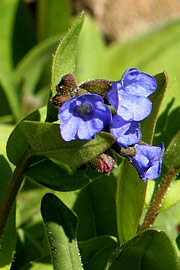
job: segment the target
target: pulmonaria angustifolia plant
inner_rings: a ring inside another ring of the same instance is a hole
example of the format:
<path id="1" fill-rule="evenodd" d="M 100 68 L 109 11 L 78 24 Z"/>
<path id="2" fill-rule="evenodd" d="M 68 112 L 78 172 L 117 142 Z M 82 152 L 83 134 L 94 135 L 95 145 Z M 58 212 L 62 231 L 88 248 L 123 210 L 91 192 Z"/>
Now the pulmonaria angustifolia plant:
<path id="1" fill-rule="evenodd" d="M 146 73 L 140 71 L 136 68 L 130 68 L 125 72 L 120 80 L 112 83 L 108 82 L 106 83 L 110 85 L 110 88 L 106 87 L 105 100 L 109 102 L 106 105 L 102 96 L 104 96 L 101 90 L 101 96 L 97 94 L 98 90 L 96 88 L 96 93 L 84 93 L 81 86 L 74 89 L 74 97 L 69 96 L 62 106 L 60 108 L 58 112 L 58 117 L 60 121 L 60 132 L 62 137 L 65 141 L 69 141 L 77 139 L 84 140 L 91 140 L 101 131 L 108 128 L 109 132 L 116 138 L 116 142 L 123 151 L 127 156 L 128 159 L 136 169 L 140 177 L 145 183 L 147 179 L 155 179 L 160 176 L 163 156 L 164 152 L 164 146 L 162 143 L 160 147 L 149 145 L 142 141 L 141 125 L 140 122 L 149 116 L 152 110 L 152 103 L 148 97 L 157 89 L 157 83 L 154 77 Z M 114 108 L 113 113 L 110 109 L 109 104 Z M 133 152 L 129 153 L 129 148 L 133 148 Z M 91 90 L 90 84 L 88 84 L 88 91 Z M 84 82 L 83 86 L 86 91 L 86 85 Z M 109 173 L 110 169 L 103 171 Z M 93 81 L 93 86 L 95 85 L 95 81 Z M 103 160 L 100 155 L 100 160 Z"/>

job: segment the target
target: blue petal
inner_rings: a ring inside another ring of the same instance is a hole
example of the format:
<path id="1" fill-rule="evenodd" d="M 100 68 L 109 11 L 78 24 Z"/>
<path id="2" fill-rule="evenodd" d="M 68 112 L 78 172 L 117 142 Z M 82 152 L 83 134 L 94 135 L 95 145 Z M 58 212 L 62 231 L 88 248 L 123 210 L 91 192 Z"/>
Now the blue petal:
<path id="1" fill-rule="evenodd" d="M 135 144 L 140 141 L 141 137 L 140 127 L 140 123 L 138 122 L 132 121 L 134 122 L 128 122 L 122 119 L 120 116 L 116 115 L 117 116 L 114 116 L 111 123 L 109 127 L 110 129 L 110 133 L 117 138 L 116 139 L 116 140 L 119 145 L 124 148 L 126 148 L 131 145 Z"/>
<path id="2" fill-rule="evenodd" d="M 120 89 L 120 85 L 122 85 L 117 83 L 119 82 L 116 82 L 112 84 L 112 89 L 106 93 L 106 98 L 107 96 L 108 101 L 115 109 L 117 112 L 118 106 L 118 90 Z"/>
<path id="3" fill-rule="evenodd" d="M 90 120 L 85 122 L 82 120 L 81 119 L 78 129 L 78 138 L 82 140 L 89 140 L 93 139 L 96 134 L 101 130 L 102 130 L 103 126 L 103 124 L 102 122 L 101 129 L 97 131 L 94 127 L 93 122 L 92 124 L 92 120 Z"/>
<path id="4" fill-rule="evenodd" d="M 151 101 L 147 98 L 128 94 L 123 91 L 120 91 L 118 97 L 119 104 L 118 105 L 117 114 L 121 116 L 124 120 L 129 121 L 140 121 L 144 119 L 150 115 L 152 109 L 152 105 Z"/>
<path id="5" fill-rule="evenodd" d="M 159 177 L 161 172 L 162 160 L 164 152 L 164 146 L 162 143 L 160 147 L 159 147 L 148 145 L 138 145 L 138 143 L 135 147 L 137 151 L 137 155 L 133 156 L 131 156 L 132 160 L 132 163 L 137 170 L 137 171 L 144 182 L 148 178 L 153 180 Z"/>
<path id="6" fill-rule="evenodd" d="M 66 141 L 69 141 L 77 139 L 77 135 L 80 119 L 78 118 L 76 118 L 72 116 L 69 120 L 69 122 L 68 120 L 64 126 L 63 123 L 60 123 L 60 127 L 61 133 L 62 138 Z"/>
<path id="7" fill-rule="evenodd" d="M 150 95 L 157 89 L 157 83 L 154 77 L 146 73 L 142 72 L 141 72 L 136 68 L 130 68 L 132 69 L 128 69 L 124 74 L 122 78 L 122 84 L 126 93 L 132 94 L 135 95 L 148 97 Z"/>

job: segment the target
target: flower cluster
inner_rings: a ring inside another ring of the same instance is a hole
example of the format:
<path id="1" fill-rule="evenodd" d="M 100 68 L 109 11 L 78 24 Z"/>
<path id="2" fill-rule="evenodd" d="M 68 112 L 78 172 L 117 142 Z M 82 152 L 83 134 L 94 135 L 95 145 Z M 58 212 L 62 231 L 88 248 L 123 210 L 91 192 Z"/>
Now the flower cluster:
<path id="1" fill-rule="evenodd" d="M 111 134 L 116 138 L 116 141 L 120 147 L 125 149 L 133 145 L 135 149 L 136 154 L 130 156 L 131 161 L 144 182 L 147 178 L 152 179 L 157 179 L 160 175 L 164 148 L 163 144 L 159 147 L 148 145 L 141 142 L 141 138 L 140 121 L 144 119 L 150 115 L 152 108 L 152 104 L 148 96 L 152 94 L 157 88 L 157 83 L 154 77 L 150 75 L 140 71 L 136 68 L 129 68 L 123 75 L 120 81 L 114 82 L 111 85 L 111 89 L 105 94 L 110 105 L 114 107 L 116 114 L 112 116 L 112 113 L 108 106 L 104 102 L 103 98 L 96 94 L 86 94 L 70 98 L 70 99 L 65 102 L 58 112 L 58 117 L 61 122 L 60 123 L 61 136 L 66 141 L 74 140 L 78 138 L 82 140 L 89 140 L 94 138 L 96 134 L 103 130 L 105 126 L 108 126 Z"/>

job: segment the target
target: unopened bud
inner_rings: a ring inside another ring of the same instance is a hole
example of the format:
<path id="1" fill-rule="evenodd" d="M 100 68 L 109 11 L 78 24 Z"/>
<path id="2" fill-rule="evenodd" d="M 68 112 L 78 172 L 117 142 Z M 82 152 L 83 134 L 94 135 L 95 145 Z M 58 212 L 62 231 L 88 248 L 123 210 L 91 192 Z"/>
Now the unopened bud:
<path id="1" fill-rule="evenodd" d="M 60 95 L 56 94 L 51 100 L 52 104 L 59 110 L 62 105 L 69 99 L 71 98 L 71 95 L 70 94 L 64 95 Z"/>
<path id="2" fill-rule="evenodd" d="M 94 80 L 86 82 L 85 82 L 79 86 L 79 90 L 78 91 L 80 91 L 80 89 L 86 90 L 86 91 L 90 93 L 99 95 L 103 97 L 105 97 L 106 93 L 111 89 L 111 84 L 114 82 L 110 81 L 109 81 L 101 79 L 96 79 L 98 80 Z"/>
<path id="3" fill-rule="evenodd" d="M 104 153 L 103 153 L 91 161 L 90 163 L 93 168 L 99 172 L 103 173 L 107 173 L 108 174 L 114 169 L 115 165 L 115 160 L 111 152 L 109 151 Z"/>

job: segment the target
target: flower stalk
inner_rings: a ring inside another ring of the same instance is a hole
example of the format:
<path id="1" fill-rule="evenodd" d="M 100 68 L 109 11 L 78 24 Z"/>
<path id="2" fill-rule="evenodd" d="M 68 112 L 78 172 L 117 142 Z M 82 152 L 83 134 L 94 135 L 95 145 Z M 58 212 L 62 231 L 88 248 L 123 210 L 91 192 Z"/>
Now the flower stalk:
<path id="1" fill-rule="evenodd" d="M 153 199 L 147 212 L 142 225 L 139 231 L 140 232 L 141 232 L 151 227 L 153 224 L 156 218 L 163 199 L 170 185 L 174 179 L 174 178 L 177 174 L 179 170 L 180 169 L 174 168 L 170 168 L 166 174 L 165 175 L 157 189 Z"/>
<path id="2" fill-rule="evenodd" d="M 5 194 L 1 204 L 0 207 L 0 240 L 1 238 L 4 230 L 10 213 L 16 199 L 17 195 L 19 191 L 24 178 L 24 174 L 28 167 L 30 163 L 31 157 L 31 152 L 32 151 L 28 150 L 26 151 L 25 151 L 18 163 L 11 178 Z"/>

